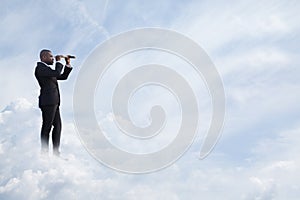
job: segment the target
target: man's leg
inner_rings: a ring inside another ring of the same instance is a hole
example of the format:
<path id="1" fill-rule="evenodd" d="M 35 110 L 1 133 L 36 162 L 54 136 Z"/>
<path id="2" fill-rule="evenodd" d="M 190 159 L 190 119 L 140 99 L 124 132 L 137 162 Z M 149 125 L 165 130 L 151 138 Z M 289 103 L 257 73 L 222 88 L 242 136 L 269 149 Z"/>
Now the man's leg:
<path id="1" fill-rule="evenodd" d="M 58 156 L 59 156 L 60 152 L 59 151 L 60 142 L 61 132 L 61 118 L 60 116 L 59 105 L 56 110 L 54 119 L 53 124 L 54 127 L 52 133 L 53 150 L 53 153 Z"/>
<path id="2" fill-rule="evenodd" d="M 55 118 L 55 114 L 58 106 L 56 105 L 52 105 L 50 106 L 42 106 L 41 109 L 42 113 L 42 117 L 43 123 L 42 121 L 41 136 L 41 143 L 42 151 L 44 152 L 48 152 L 49 136 L 53 122 L 54 118 Z"/>

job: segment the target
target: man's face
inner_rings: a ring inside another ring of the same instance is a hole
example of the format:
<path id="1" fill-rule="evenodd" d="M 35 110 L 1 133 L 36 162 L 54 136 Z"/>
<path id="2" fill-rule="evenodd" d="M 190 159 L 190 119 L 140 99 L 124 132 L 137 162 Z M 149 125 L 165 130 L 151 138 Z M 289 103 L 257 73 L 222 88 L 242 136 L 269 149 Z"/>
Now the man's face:
<path id="1" fill-rule="evenodd" d="M 53 65 L 54 61 L 54 58 L 52 52 L 46 52 L 44 56 L 43 55 L 43 60 L 42 61 L 49 65 Z"/>

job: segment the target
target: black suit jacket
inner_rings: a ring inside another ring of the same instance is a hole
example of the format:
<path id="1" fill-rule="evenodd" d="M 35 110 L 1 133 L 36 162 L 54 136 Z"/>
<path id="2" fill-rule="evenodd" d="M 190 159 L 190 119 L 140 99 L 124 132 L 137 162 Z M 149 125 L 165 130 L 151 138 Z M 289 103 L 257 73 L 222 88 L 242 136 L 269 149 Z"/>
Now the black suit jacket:
<path id="1" fill-rule="evenodd" d="M 64 67 L 64 72 L 61 74 L 63 67 L 64 66 L 60 63 L 58 61 L 55 65 L 55 70 L 51 69 L 50 67 L 45 64 L 41 62 L 38 62 L 36 67 L 35 70 L 35 76 L 40 86 L 39 107 L 47 105 L 59 105 L 60 103 L 60 97 L 59 88 L 57 80 L 66 80 L 71 72 L 72 68 L 68 67 Z"/>

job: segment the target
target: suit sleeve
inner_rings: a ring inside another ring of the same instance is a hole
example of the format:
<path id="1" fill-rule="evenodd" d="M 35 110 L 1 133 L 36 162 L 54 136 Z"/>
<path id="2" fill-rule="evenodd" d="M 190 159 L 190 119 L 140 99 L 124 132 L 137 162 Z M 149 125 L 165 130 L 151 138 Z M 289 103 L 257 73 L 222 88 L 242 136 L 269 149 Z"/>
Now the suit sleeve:
<path id="1" fill-rule="evenodd" d="M 55 68 L 55 70 L 54 70 L 49 67 L 40 67 L 36 69 L 36 75 L 40 77 L 58 77 L 62 74 L 61 73 L 63 66 L 61 63 L 56 63 Z"/>
<path id="2" fill-rule="evenodd" d="M 64 71 L 61 75 L 57 77 L 57 80 L 66 80 L 67 79 L 69 75 L 72 70 L 72 68 L 70 67 L 66 67 L 65 66 Z"/>

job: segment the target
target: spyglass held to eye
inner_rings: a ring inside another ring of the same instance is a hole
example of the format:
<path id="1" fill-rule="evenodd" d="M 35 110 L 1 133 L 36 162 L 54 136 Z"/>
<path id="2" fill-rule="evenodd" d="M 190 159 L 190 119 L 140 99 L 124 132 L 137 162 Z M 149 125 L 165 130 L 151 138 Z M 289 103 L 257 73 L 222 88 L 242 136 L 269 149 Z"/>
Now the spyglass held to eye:
<path id="1" fill-rule="evenodd" d="M 72 55 L 65 55 L 67 56 L 61 55 L 56 55 L 59 56 L 61 58 L 66 58 L 75 59 L 76 57 Z"/>

